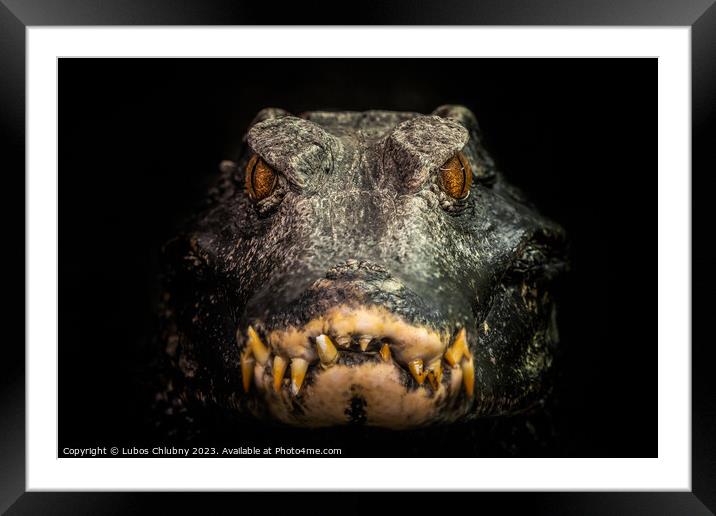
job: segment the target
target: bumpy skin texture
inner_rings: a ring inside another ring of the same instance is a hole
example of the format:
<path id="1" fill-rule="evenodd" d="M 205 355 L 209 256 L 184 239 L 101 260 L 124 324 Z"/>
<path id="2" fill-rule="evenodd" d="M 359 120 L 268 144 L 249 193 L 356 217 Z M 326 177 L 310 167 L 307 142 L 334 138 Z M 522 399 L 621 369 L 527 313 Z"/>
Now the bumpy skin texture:
<path id="1" fill-rule="evenodd" d="M 482 145 L 475 116 L 463 106 L 441 106 L 430 115 L 383 111 L 353 112 L 309 112 L 296 117 L 276 108 L 261 111 L 252 124 L 236 164 L 224 166 L 203 210 L 165 248 L 166 267 L 162 338 L 170 371 L 161 397 L 178 407 L 197 402 L 303 427 L 358 423 L 401 428 L 519 412 L 532 406 L 545 395 L 557 339 L 554 302 L 549 287 L 564 267 L 564 234 L 559 226 L 543 217 L 500 175 Z M 319 366 L 314 349 L 315 333 L 325 332 L 335 340 L 342 337 L 324 320 L 339 307 L 344 315 L 374 310 L 383 315 L 379 326 L 433 334 L 447 347 L 464 328 L 474 365 L 474 392 L 470 397 L 460 385 L 463 370 L 446 365 L 439 389 L 417 383 L 405 365 L 413 356 L 431 360 L 437 355 L 385 330 L 366 353 L 355 352 L 355 338 L 332 369 Z M 312 364 L 299 393 L 290 392 L 290 368 L 278 393 L 271 388 L 272 363 L 256 366 L 248 394 L 242 389 L 241 353 L 247 349 L 246 330 L 252 324 L 273 355 L 305 359 Z M 460 150 L 469 162 L 474 176 L 469 197 L 456 201 L 439 188 L 439 167 Z M 268 198 L 254 202 L 244 189 L 244 168 L 255 153 L 278 173 L 277 187 Z M 298 345 L 289 345 L 285 332 L 313 325 L 321 327 Z M 389 365 L 382 363 L 376 349 L 385 341 L 395 350 Z"/>

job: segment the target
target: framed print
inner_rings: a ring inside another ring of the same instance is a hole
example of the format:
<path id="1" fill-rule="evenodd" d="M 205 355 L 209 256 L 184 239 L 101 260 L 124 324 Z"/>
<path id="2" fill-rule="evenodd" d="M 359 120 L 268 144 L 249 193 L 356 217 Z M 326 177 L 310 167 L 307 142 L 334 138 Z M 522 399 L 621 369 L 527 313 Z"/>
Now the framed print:
<path id="1" fill-rule="evenodd" d="M 339 27 L 319 16 L 320 26 L 248 26 L 264 14 L 261 5 L 247 18 L 229 6 L 203 4 L 190 24 L 187 5 L 168 13 L 143 7 L 80 11 L 9 3 L 2 8 L 6 154 L 25 198 L 26 342 L 17 341 L 6 362 L 5 508 L 23 513 L 70 505 L 71 491 L 350 491 L 355 508 L 368 508 L 371 491 L 468 491 L 495 505 L 512 493 L 487 496 L 488 491 L 531 491 L 507 503 L 538 513 L 602 513 L 638 506 L 650 513 L 705 513 L 713 509 L 713 384 L 709 341 L 691 337 L 691 223 L 709 219 L 691 215 L 691 181 L 713 166 L 713 7 L 708 5 L 586 13 L 578 20 L 548 12 L 500 12 L 426 9 L 374 20 L 369 9 L 354 22 L 420 25 Z M 88 511 L 99 512 L 108 505 L 143 503 L 144 496 L 117 493 L 83 498 Z M 181 511 L 201 508 L 180 500 Z"/>

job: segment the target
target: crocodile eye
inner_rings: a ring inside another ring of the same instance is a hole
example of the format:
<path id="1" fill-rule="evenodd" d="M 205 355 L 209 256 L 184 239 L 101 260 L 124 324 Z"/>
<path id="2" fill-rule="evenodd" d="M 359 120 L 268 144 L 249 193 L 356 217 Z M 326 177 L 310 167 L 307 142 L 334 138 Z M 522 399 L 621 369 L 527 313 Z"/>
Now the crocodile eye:
<path id="1" fill-rule="evenodd" d="M 472 174 L 470 166 L 464 155 L 459 152 L 451 158 L 440 167 L 439 172 L 439 182 L 440 186 L 447 194 L 456 199 L 465 199 L 469 193 L 472 180 Z"/>
<path id="2" fill-rule="evenodd" d="M 246 188 L 251 199 L 257 201 L 267 198 L 273 191 L 276 185 L 277 179 L 277 173 L 262 159 L 257 155 L 253 155 L 246 168 L 245 180 Z"/>

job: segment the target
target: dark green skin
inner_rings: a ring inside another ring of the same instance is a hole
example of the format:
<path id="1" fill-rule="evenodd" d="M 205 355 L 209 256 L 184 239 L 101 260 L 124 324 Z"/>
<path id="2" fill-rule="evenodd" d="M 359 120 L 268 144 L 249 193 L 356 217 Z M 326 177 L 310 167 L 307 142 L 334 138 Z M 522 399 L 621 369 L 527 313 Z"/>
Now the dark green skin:
<path id="1" fill-rule="evenodd" d="M 163 396 L 178 405 L 193 402 L 270 418 L 259 395 L 242 393 L 237 331 L 253 323 L 261 331 L 303 324 L 339 303 L 381 306 L 414 325 L 454 333 L 464 326 L 475 365 L 475 395 L 443 408 L 435 423 L 514 413 L 533 407 L 548 392 L 550 371 L 557 343 L 554 302 L 550 285 L 565 267 L 564 230 L 542 216 L 500 174 L 482 146 L 475 116 L 463 106 L 443 106 L 429 116 L 399 112 L 308 112 L 298 118 L 276 109 L 264 109 L 255 119 L 236 164 L 224 166 L 203 210 L 165 248 L 166 276 L 163 303 L 163 334 L 170 372 Z M 473 171 L 472 191 L 466 200 L 457 201 L 441 190 L 436 179 L 438 167 L 461 149 Z M 267 199 L 254 203 L 244 188 L 244 167 L 255 152 L 279 173 L 277 190 Z M 330 279 L 331 288 L 315 288 L 321 279 Z M 387 280 L 399 283 L 400 289 L 384 289 Z M 346 423 L 359 422 L 347 408 Z M 405 373 L 406 389 L 417 388 Z"/>

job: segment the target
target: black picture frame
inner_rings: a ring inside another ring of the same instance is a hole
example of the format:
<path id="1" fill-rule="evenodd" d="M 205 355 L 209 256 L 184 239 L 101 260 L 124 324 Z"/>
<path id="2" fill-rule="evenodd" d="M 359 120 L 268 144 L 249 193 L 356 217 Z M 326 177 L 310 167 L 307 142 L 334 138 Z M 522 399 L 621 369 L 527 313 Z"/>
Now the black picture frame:
<path id="1" fill-rule="evenodd" d="M 576 25 L 691 26 L 692 115 L 692 182 L 698 183 L 692 204 L 693 231 L 710 226 L 709 203 L 703 200 L 716 167 L 716 101 L 716 5 L 713 0 L 653 2 L 646 0 L 626 0 L 616 3 L 603 0 L 577 4 L 566 0 L 531 2 L 521 0 L 472 2 L 446 1 L 419 4 L 420 8 L 408 1 L 394 2 L 387 6 L 369 4 L 344 15 L 326 5 L 297 3 L 281 10 L 266 2 L 179 0 L 173 2 L 120 0 L 98 4 L 89 0 L 1 0 L 0 5 L 0 93 L 2 128 L 3 183 L 9 198 L 25 198 L 18 193 L 25 189 L 25 30 L 33 25 L 207 25 L 358 24 L 403 25 L 407 24 L 452 25 Z M 452 500 L 459 504 L 471 503 L 483 510 L 498 506 L 501 511 L 522 507 L 538 514 L 707 514 L 716 512 L 716 376 L 711 372 L 714 362 L 713 338 L 701 338 L 693 331 L 692 346 L 692 492 L 470 494 L 478 500 Z M 163 513 L 205 513 L 207 502 L 189 495 L 155 495 L 132 493 L 25 493 L 25 354 L 23 333 L 4 339 L 0 373 L 2 417 L 0 447 L 0 510 L 13 514 L 116 513 L 138 512 L 152 501 L 162 503 Z M 13 223 L 13 233 L 4 252 L 18 268 L 25 266 L 25 228 Z M 343 498 L 342 507 L 355 512 L 367 511 L 374 505 L 369 495 L 353 493 Z M 692 273 L 706 269 L 710 264 L 704 254 L 705 243 L 692 242 Z M 24 294 L 22 303 L 14 298 L 6 307 L 7 322 L 24 320 Z M 715 281 L 706 274 L 701 275 L 691 295 L 709 292 Z M 698 324 L 692 324 L 692 329 L 701 329 L 709 305 L 692 303 Z M 412 499 L 422 512 L 432 502 L 437 508 L 443 495 Z M 5 202 L 5 220 L 16 220 L 15 207 Z M 301 505 L 310 506 L 309 495 L 298 495 Z"/>

